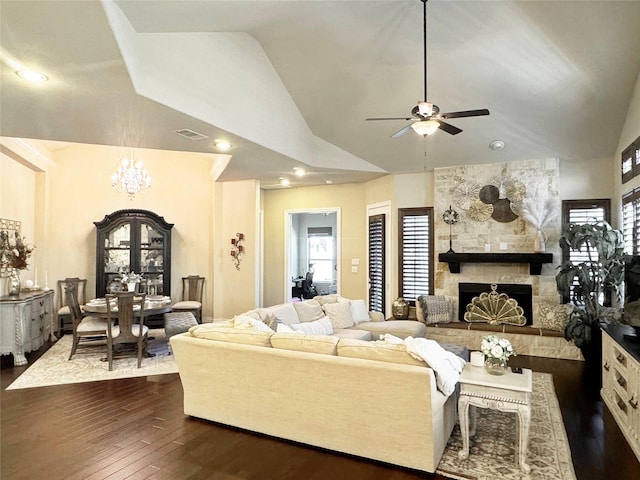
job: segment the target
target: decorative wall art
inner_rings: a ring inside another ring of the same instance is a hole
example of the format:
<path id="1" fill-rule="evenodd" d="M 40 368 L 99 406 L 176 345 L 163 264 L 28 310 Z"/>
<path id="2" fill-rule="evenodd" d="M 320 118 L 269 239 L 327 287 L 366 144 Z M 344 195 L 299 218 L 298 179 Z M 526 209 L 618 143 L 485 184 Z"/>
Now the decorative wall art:
<path id="1" fill-rule="evenodd" d="M 518 216 L 519 205 L 525 197 L 526 187 L 522 182 L 513 180 L 505 181 L 499 178 L 494 178 L 492 182 L 481 187 L 477 182 L 473 181 L 460 183 L 454 188 L 453 199 L 460 208 L 467 210 L 471 219 L 482 222 L 492 218 L 498 222 L 507 223 L 515 220 Z"/>

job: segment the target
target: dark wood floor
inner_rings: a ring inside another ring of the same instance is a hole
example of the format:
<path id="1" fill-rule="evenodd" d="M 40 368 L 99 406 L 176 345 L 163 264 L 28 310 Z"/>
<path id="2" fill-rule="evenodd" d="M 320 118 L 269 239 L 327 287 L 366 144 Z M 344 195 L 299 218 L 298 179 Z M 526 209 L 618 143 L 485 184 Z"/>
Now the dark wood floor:
<path id="1" fill-rule="evenodd" d="M 279 440 L 187 417 L 182 413 L 182 388 L 177 374 L 8 391 L 4 390 L 27 367 L 12 367 L 10 356 L 4 356 L 2 362 L 0 478 L 4 480 L 137 479 L 299 480 L 413 480 L 439 477 Z M 520 356 L 511 360 L 511 364 L 553 374 L 578 480 L 607 479 L 640 479 L 640 465 L 595 389 L 583 380 L 583 363 Z M 44 352 L 44 348 L 27 356 L 31 363 Z M 285 408 L 277 405 L 262 405 L 267 415 L 269 408 Z"/>

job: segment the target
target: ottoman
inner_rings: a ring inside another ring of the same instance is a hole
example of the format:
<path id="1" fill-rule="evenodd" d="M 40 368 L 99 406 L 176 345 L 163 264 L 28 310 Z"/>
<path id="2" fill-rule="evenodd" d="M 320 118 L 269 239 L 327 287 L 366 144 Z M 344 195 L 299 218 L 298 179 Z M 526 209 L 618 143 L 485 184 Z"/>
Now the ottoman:
<path id="1" fill-rule="evenodd" d="M 170 312 L 164 314 L 164 326 L 167 343 L 173 335 L 186 332 L 193 326 L 198 325 L 195 316 L 190 312 Z"/>

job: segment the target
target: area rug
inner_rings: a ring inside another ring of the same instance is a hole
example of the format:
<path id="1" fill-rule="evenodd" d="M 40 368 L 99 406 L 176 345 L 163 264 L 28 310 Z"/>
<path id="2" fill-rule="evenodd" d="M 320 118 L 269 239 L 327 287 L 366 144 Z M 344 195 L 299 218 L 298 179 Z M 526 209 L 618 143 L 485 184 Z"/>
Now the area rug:
<path id="1" fill-rule="evenodd" d="M 100 360 L 106 357 L 106 350 L 104 344 L 85 349 L 80 348 L 70 361 L 68 359 L 72 342 L 72 335 L 65 335 L 60 339 L 43 355 L 10 385 L 7 390 L 96 381 L 172 373 L 178 373 L 176 364 L 167 346 L 164 329 L 150 329 L 149 336 L 148 351 L 155 356 L 143 359 L 141 368 L 137 369 L 137 361 L 135 357 L 116 359 L 113 364 L 113 371 L 108 371 L 108 362 Z"/>
<path id="2" fill-rule="evenodd" d="M 508 480 L 517 479 L 572 480 L 576 479 L 567 438 L 551 374 L 533 372 L 532 408 L 527 459 L 532 471 L 526 476 L 515 463 L 516 427 L 516 414 L 476 408 L 476 435 L 470 438 L 470 454 L 467 460 L 458 459 L 458 452 L 462 447 L 459 425 L 456 425 L 436 472 L 448 478 L 463 480 Z"/>

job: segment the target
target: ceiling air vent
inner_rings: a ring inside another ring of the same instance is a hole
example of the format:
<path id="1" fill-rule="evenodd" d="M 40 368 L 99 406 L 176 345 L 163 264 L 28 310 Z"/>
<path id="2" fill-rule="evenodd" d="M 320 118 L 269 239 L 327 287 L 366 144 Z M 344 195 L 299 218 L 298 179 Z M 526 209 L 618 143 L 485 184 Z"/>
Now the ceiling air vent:
<path id="1" fill-rule="evenodd" d="M 197 140 L 201 139 L 208 138 L 207 136 L 194 131 L 189 129 L 178 129 L 180 130 L 175 130 L 174 133 L 175 133 L 186 138 L 193 140 Z"/>

